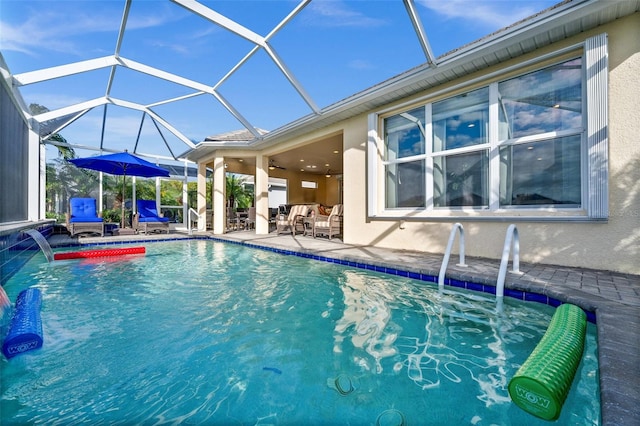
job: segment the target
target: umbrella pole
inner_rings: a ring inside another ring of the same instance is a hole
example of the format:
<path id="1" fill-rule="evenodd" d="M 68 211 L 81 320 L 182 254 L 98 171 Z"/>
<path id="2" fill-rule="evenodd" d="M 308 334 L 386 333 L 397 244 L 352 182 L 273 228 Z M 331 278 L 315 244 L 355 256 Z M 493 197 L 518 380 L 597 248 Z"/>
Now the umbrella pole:
<path id="1" fill-rule="evenodd" d="M 121 212 L 122 210 L 121 217 L 121 228 L 124 229 L 125 227 L 125 210 L 124 206 L 125 200 L 125 185 L 126 175 L 123 175 L 123 188 L 122 193 Z"/>

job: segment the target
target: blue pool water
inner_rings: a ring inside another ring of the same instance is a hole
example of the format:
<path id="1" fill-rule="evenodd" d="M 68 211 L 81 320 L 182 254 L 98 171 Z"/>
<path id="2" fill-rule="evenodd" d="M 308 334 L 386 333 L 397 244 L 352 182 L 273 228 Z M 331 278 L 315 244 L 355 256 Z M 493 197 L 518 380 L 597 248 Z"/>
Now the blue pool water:
<path id="1" fill-rule="evenodd" d="M 438 292 L 435 284 L 223 243 L 193 240 L 181 242 L 147 244 L 147 255 L 105 259 L 57 261 L 48 264 L 39 253 L 4 286 L 12 301 L 22 289 L 32 286 L 42 289 L 44 348 L 0 362 L 2 384 L 0 404 L 3 425 L 28 424 L 66 425 L 157 424 L 341 424 L 360 425 L 393 424 L 403 418 L 407 424 L 548 425 L 510 403 L 507 382 L 536 346 L 553 314 L 553 307 L 506 298 L 500 314 L 491 296 L 463 291 Z M 594 325 L 589 324 L 585 352 L 573 385 L 557 424 L 600 424 L 596 334 Z"/>

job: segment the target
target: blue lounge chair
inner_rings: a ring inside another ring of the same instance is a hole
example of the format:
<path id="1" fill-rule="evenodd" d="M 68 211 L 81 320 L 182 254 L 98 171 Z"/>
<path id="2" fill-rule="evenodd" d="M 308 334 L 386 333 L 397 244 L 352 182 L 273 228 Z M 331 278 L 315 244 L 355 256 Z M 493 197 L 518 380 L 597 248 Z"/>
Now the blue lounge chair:
<path id="1" fill-rule="evenodd" d="M 67 228 L 70 233 L 71 237 L 83 233 L 96 233 L 104 237 L 104 226 L 103 219 L 97 214 L 96 201 L 94 198 L 71 198 L 69 202 L 69 211 L 67 214 Z"/>
<path id="2" fill-rule="evenodd" d="M 137 212 L 134 218 L 134 227 L 138 232 L 142 231 L 146 234 L 157 231 L 161 232 L 165 231 L 169 234 L 169 219 L 162 216 L 158 211 L 154 200 L 137 200 Z"/>

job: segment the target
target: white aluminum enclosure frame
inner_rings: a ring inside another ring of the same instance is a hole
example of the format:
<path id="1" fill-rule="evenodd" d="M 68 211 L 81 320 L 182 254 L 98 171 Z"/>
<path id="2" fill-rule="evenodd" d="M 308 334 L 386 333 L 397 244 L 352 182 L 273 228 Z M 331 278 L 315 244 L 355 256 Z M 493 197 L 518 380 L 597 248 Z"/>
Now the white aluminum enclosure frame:
<path id="1" fill-rule="evenodd" d="M 271 39 L 296 17 L 313 0 L 301 0 L 266 36 L 262 36 L 204 5 L 194 0 L 170 0 L 175 4 L 252 43 L 254 47 L 219 80 L 213 84 L 199 82 L 146 65 L 120 55 L 120 51 L 126 31 L 132 0 L 124 0 L 124 8 L 113 54 L 107 56 L 11 75 L 7 69 L 8 80 L 16 98 L 23 99 L 19 92 L 20 87 L 106 68 L 110 68 L 104 96 L 73 104 L 33 116 L 22 101 L 23 112 L 31 124 L 31 128 L 38 132 L 43 141 L 55 145 L 63 145 L 74 148 L 104 152 L 114 151 L 104 145 L 104 138 L 108 105 L 142 112 L 141 127 L 145 116 L 151 117 L 166 146 L 168 145 L 161 133 L 158 124 L 170 132 L 186 146 L 185 150 L 192 150 L 197 146 L 177 128 L 155 111 L 155 107 L 199 96 L 211 96 L 233 117 L 254 136 L 256 142 L 262 140 L 263 134 L 230 102 L 221 95 L 219 88 L 253 56 L 262 49 L 274 63 L 291 86 L 298 94 L 309 108 L 313 116 L 320 116 L 323 112 L 311 97 L 270 43 Z M 148 104 L 143 104 L 130 99 L 122 99 L 111 97 L 111 91 L 118 68 L 123 68 L 189 88 L 192 92 L 178 97 L 165 99 Z M 103 107 L 100 146 L 88 146 L 69 143 L 65 144 L 47 140 L 52 136 L 83 117 L 87 113 L 97 107 Z M 436 63 L 426 35 L 417 13 L 414 0 L 403 0 L 406 11 L 416 33 L 417 38 L 430 66 L 435 67 Z M 162 158 L 177 160 L 179 159 L 169 148 L 170 156 L 155 156 L 156 160 Z M 134 150 L 130 150 L 139 155 L 145 155 Z M 41 125 L 48 122 L 48 126 Z"/>

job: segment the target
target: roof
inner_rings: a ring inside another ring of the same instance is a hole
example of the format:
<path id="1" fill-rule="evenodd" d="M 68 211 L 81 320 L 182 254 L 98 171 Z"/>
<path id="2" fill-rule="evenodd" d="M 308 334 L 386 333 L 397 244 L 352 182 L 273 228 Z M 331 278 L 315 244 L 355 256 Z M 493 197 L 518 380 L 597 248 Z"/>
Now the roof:
<path id="1" fill-rule="evenodd" d="M 253 133 L 245 129 L 236 130 L 215 135 L 204 138 L 206 142 L 248 142 L 252 141 L 256 138 Z M 263 129 L 256 129 L 260 135 L 268 134 L 268 131 Z"/>

